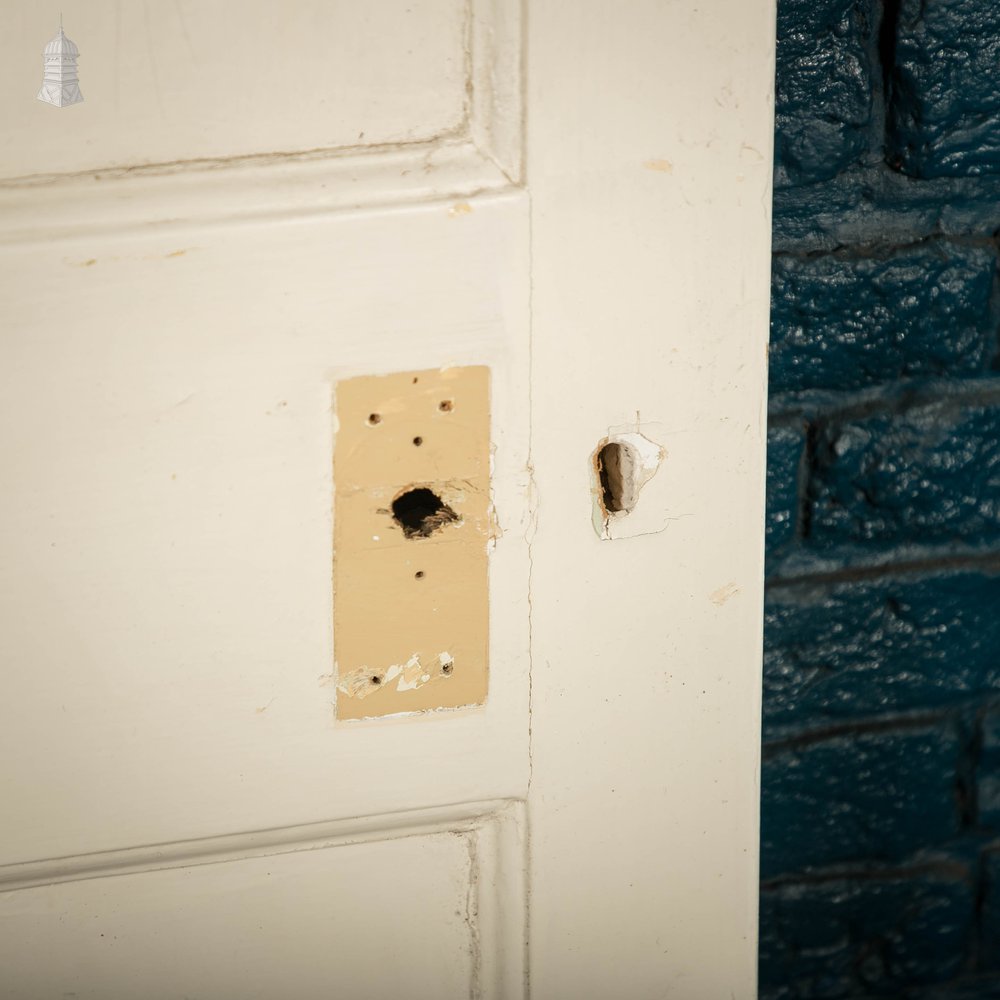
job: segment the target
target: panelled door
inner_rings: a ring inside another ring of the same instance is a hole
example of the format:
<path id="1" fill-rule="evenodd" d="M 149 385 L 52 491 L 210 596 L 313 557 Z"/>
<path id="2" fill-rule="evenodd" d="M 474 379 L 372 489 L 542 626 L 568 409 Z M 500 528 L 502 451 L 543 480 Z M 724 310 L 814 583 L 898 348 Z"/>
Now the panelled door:
<path id="1" fill-rule="evenodd" d="M 755 994 L 757 785 L 773 14 L 771 1 L 457 0 L 139 2 L 8 0 L 0 46 L 0 460 L 4 469 L 0 733 L 0 998 L 197 998 L 750 998 Z M 82 103 L 35 99 L 45 74 L 50 96 L 77 74 Z"/>

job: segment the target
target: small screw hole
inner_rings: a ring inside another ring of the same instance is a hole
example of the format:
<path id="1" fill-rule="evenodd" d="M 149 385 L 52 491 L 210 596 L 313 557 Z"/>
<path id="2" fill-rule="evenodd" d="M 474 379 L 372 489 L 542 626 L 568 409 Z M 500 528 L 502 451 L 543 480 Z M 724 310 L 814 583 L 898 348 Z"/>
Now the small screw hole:
<path id="1" fill-rule="evenodd" d="M 371 683 L 374 685 L 381 685 L 381 678 L 377 675 L 373 675 L 371 678 Z"/>
<path id="2" fill-rule="evenodd" d="M 417 384 L 419 380 L 418 377 L 413 377 L 412 382 L 412 384 Z"/>
<path id="3" fill-rule="evenodd" d="M 454 668 L 454 663 L 451 661 L 442 664 L 442 672 L 447 675 L 452 673 Z"/>
<path id="4" fill-rule="evenodd" d="M 452 400 L 444 400 L 439 403 L 439 410 L 445 412 L 449 412 L 453 409 L 453 405 L 454 405 Z"/>
<path id="5" fill-rule="evenodd" d="M 381 415 L 378 413 L 372 413 L 368 416 L 367 423 L 372 426 L 376 425 L 380 423 L 382 419 Z"/>
<path id="6" fill-rule="evenodd" d="M 418 436 L 413 438 L 413 444 L 416 446 L 421 446 L 423 442 L 422 437 Z"/>
<path id="7" fill-rule="evenodd" d="M 417 571 L 414 575 L 415 579 L 423 579 L 425 575 L 424 571 Z"/>

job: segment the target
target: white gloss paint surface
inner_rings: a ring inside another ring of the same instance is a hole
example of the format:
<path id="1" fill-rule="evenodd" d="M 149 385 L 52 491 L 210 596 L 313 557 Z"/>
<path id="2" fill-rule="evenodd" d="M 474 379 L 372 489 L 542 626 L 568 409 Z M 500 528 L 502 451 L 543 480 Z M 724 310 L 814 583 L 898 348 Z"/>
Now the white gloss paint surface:
<path id="1" fill-rule="evenodd" d="M 752 998 L 756 992 L 757 835 L 763 519 L 774 23 L 771 3 L 730 0 L 712 4 L 645 2 L 613 5 L 592 0 L 574 5 L 528 4 L 528 173 L 532 204 L 532 456 L 540 505 L 532 552 L 532 723 L 530 971 L 535 998 Z M 591 528 L 592 453 L 609 428 L 634 422 L 636 413 L 666 454 L 654 480 L 670 518 L 664 531 L 604 542 Z M 732 597 L 719 604 L 710 596 L 728 584 Z"/>
<path id="2" fill-rule="evenodd" d="M 0 110 L 11 125 L 0 148 L 0 461 L 3 465 L 0 653 L 6 686 L 0 708 L 0 996 L 294 996 L 746 1000 L 755 996 L 758 758 L 773 42 L 773 2 L 547 2 L 426 0 L 410 4 L 221 4 L 64 2 L 65 31 L 79 46 L 83 104 L 58 109 L 37 101 L 42 47 L 57 27 L 40 7 L 17 0 L 0 43 Z M 334 385 L 351 376 L 483 363 L 491 368 L 490 687 L 482 708 L 337 724 L 332 588 Z M 640 434 L 662 453 L 633 510 L 603 539 L 594 529 L 594 451 L 605 438 Z M 207 85 L 242 80 L 231 101 Z"/>

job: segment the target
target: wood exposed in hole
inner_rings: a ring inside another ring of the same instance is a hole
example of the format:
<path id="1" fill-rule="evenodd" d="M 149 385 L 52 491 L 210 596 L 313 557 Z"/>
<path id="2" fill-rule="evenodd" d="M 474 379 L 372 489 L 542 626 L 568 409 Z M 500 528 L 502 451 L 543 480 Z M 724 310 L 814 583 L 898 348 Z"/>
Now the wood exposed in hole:
<path id="1" fill-rule="evenodd" d="M 648 533 L 648 528 L 638 523 L 631 529 L 635 511 L 640 501 L 640 494 L 656 473 L 666 453 L 663 448 L 636 430 L 612 430 L 608 437 L 599 442 L 597 448 L 591 457 L 594 479 L 594 526 L 600 538 L 629 537 L 638 533 Z M 644 516 L 639 520 L 650 520 Z"/>
<path id="2" fill-rule="evenodd" d="M 402 528 L 404 537 L 408 539 L 425 538 L 446 525 L 459 521 L 458 515 L 433 491 L 425 487 L 414 487 L 403 492 L 394 499 L 391 506 L 394 521 Z"/>
<path id="3" fill-rule="evenodd" d="M 601 500 L 606 511 L 613 513 L 630 510 L 634 504 L 635 499 L 632 495 L 631 485 L 634 480 L 635 457 L 628 445 L 616 442 L 608 442 L 597 452 L 597 467 L 601 491 Z"/>

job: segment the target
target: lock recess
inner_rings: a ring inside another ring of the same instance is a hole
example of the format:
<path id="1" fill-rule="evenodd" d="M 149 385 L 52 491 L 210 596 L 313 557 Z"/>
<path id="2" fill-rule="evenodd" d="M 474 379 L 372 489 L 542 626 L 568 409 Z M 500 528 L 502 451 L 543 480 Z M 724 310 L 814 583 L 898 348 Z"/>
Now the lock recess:
<path id="1" fill-rule="evenodd" d="M 337 720 L 348 720 L 483 704 L 488 687 L 488 547 L 491 526 L 489 369 L 482 365 L 359 377 L 341 381 L 336 388 L 337 431 L 334 458 L 334 642 Z"/>

